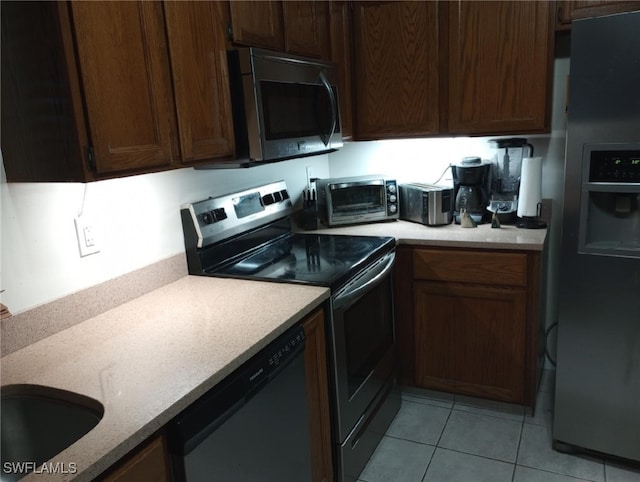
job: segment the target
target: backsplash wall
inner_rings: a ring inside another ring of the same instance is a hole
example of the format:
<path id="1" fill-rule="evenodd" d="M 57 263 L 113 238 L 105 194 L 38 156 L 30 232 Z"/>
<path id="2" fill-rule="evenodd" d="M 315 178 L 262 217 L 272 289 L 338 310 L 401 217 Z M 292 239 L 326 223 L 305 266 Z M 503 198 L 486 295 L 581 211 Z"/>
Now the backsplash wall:
<path id="1" fill-rule="evenodd" d="M 15 314 L 184 252 L 184 244 L 179 209 L 183 204 L 281 179 L 285 180 L 293 200 L 298 203 L 307 180 L 306 166 L 312 167 L 314 176 L 328 177 L 328 155 L 323 155 L 244 169 L 195 170 L 188 168 L 165 172 L 87 183 L 8 183 L 2 166 L 1 200 L 0 277 L 1 302 Z M 100 252 L 83 258 L 79 254 L 74 219 L 81 212 L 94 220 Z"/>

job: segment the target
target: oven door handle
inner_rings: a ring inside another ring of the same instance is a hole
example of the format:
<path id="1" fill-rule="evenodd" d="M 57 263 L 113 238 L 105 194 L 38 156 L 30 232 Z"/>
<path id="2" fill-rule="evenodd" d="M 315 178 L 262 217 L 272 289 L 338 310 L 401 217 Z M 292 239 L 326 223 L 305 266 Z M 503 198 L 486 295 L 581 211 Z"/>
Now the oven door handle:
<path id="1" fill-rule="evenodd" d="M 333 299 L 333 309 L 338 310 L 352 302 L 359 297 L 366 291 L 372 288 L 380 282 L 386 276 L 390 273 L 393 268 L 395 259 L 395 252 L 390 252 L 382 258 L 372 267 L 351 281 L 337 292 Z"/>

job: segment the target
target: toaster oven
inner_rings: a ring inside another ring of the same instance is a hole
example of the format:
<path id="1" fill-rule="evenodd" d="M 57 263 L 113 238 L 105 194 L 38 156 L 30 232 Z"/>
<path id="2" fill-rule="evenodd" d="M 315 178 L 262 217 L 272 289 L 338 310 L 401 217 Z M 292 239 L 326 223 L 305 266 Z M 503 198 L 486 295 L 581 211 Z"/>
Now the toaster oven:
<path id="1" fill-rule="evenodd" d="M 396 179 L 387 178 L 381 175 L 367 175 L 352 177 L 317 179 L 316 182 L 318 210 L 318 215 L 321 221 L 330 226 L 390 220 L 397 219 L 399 215 L 399 205 Z"/>

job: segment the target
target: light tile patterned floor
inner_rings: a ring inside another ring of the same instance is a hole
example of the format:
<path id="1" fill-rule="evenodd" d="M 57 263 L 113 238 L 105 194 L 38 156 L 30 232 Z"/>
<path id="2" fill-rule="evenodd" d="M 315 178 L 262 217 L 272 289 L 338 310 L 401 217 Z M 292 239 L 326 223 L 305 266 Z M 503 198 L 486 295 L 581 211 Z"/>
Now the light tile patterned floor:
<path id="1" fill-rule="evenodd" d="M 640 467 L 582 455 L 569 455 L 553 451 L 551 444 L 551 432 L 553 397 L 553 371 L 545 371 L 538 396 L 535 416 L 528 415 L 523 407 L 424 390 L 408 388 L 403 389 L 401 409 L 359 478 L 361 482 L 626 482 L 640 482 Z"/>

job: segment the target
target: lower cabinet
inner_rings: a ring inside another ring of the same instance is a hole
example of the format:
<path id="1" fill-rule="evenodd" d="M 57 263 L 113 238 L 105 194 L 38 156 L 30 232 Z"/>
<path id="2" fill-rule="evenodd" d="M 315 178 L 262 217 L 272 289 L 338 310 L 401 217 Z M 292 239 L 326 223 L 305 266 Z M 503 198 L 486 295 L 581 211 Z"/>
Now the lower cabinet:
<path id="1" fill-rule="evenodd" d="M 305 362 L 306 368 L 307 390 L 310 425 L 312 476 L 313 482 L 329 482 L 333 480 L 333 469 L 332 450 L 331 427 L 327 365 L 327 357 L 324 314 L 323 310 L 319 310 L 308 317 L 303 324 L 306 340 Z"/>
<path id="2" fill-rule="evenodd" d="M 400 247 L 397 278 L 401 277 L 402 289 L 397 291 L 397 324 L 400 364 L 403 382 L 410 385 L 520 404 L 533 407 L 544 356 L 543 333 L 544 326 L 541 306 L 542 280 L 540 252 L 425 248 L 421 247 Z"/>
<path id="3" fill-rule="evenodd" d="M 98 478 L 98 482 L 168 482 L 172 481 L 165 436 L 161 434 L 151 438 L 133 451 L 110 469 L 105 474 Z"/>

